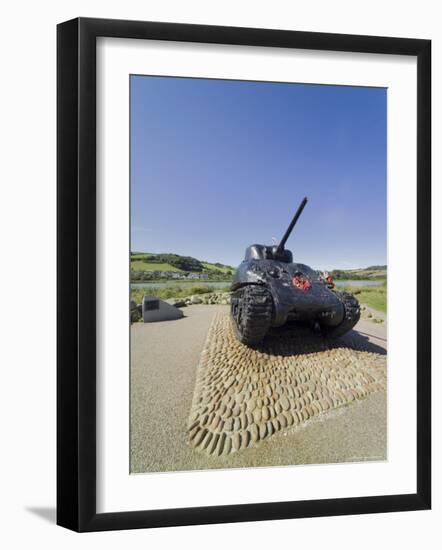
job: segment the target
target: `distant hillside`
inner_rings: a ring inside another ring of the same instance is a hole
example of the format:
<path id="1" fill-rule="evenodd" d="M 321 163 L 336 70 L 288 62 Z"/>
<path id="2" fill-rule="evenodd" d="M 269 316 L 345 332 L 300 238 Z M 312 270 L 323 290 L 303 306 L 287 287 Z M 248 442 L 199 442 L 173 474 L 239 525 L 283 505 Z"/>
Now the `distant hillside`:
<path id="1" fill-rule="evenodd" d="M 219 263 L 212 263 L 204 261 L 188 256 L 183 256 L 175 254 L 167 253 L 131 252 L 131 269 L 135 271 L 149 271 L 180 272 L 184 272 L 206 274 L 210 276 L 231 276 L 234 270 L 231 266 Z"/>
<path id="2" fill-rule="evenodd" d="M 223 280 L 230 279 L 235 269 L 231 266 L 225 264 L 208 262 L 188 256 L 182 256 L 177 254 L 167 253 L 131 252 L 131 265 L 132 277 L 134 280 L 156 278 L 186 278 L 188 274 L 190 278 L 217 280 Z M 382 280 L 387 278 L 387 265 L 374 265 L 365 268 L 346 270 L 337 269 L 330 272 L 334 279 L 339 280 Z"/>
<path id="3" fill-rule="evenodd" d="M 334 279 L 341 280 L 381 280 L 387 278 L 387 265 L 375 265 L 364 268 L 348 270 L 333 270 L 331 273 Z"/>
<path id="4" fill-rule="evenodd" d="M 366 268 L 366 270 L 379 271 L 385 271 L 387 270 L 387 266 L 385 265 L 373 265 L 375 266 L 370 266 Z"/>

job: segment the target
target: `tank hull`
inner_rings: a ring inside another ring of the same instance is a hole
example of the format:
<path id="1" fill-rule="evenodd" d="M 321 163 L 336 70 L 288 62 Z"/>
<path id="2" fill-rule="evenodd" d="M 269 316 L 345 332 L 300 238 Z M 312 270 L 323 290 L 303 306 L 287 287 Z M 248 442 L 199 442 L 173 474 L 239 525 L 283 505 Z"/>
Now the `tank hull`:
<path id="1" fill-rule="evenodd" d="M 249 260 L 241 263 L 235 273 L 232 284 L 232 291 L 235 291 L 247 285 L 264 285 L 271 294 L 273 301 L 273 309 L 271 321 L 271 326 L 280 326 L 291 320 L 304 321 L 317 321 L 322 325 L 333 327 L 338 325 L 343 321 L 345 314 L 344 306 L 338 295 L 333 290 L 329 289 L 327 285 L 316 272 L 304 264 L 279 262 L 274 260 Z M 300 275 L 310 284 L 309 288 L 299 288 L 293 284 L 293 278 Z"/>

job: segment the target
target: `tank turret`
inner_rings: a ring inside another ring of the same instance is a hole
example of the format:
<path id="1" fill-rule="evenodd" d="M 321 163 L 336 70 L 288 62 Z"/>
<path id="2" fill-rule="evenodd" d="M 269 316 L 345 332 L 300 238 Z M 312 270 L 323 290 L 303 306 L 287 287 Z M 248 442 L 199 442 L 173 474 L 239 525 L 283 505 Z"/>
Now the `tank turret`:
<path id="1" fill-rule="evenodd" d="M 253 244 L 246 249 L 245 258 L 235 272 L 232 284 L 231 313 L 234 326 L 238 339 L 247 345 L 256 346 L 263 340 L 271 327 L 277 327 L 289 322 L 308 322 L 314 327 L 318 327 L 324 336 L 339 337 L 351 330 L 358 321 L 360 316 L 359 303 L 352 294 L 338 291 L 332 288 L 309 266 L 293 261 L 292 252 L 284 247 L 308 201 L 306 196 L 300 204 L 278 245 L 270 245 Z"/>
<path id="2" fill-rule="evenodd" d="M 296 212 L 279 244 L 271 246 L 256 244 L 250 246 L 246 249 L 245 256 L 245 261 L 256 260 L 274 260 L 287 263 L 293 263 L 292 251 L 285 249 L 285 245 L 297 222 L 304 208 L 308 201 L 307 197 L 305 197 L 299 206 Z"/>

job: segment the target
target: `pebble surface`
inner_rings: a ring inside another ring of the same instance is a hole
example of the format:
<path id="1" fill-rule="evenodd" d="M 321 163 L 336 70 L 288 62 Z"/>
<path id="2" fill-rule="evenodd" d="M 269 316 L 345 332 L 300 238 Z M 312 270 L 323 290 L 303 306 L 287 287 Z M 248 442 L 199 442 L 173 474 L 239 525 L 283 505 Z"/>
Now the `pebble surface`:
<path id="1" fill-rule="evenodd" d="M 188 426 L 188 439 L 191 446 L 210 455 L 217 456 L 240 452 L 281 431 L 298 427 L 313 418 L 366 397 L 372 393 L 386 390 L 386 355 L 365 351 L 361 345 L 349 347 L 338 340 L 332 341 L 311 334 L 309 330 L 286 327 L 270 334 L 258 351 L 241 344 L 235 337 L 229 314 L 217 313 L 212 322 L 200 360 Z"/>

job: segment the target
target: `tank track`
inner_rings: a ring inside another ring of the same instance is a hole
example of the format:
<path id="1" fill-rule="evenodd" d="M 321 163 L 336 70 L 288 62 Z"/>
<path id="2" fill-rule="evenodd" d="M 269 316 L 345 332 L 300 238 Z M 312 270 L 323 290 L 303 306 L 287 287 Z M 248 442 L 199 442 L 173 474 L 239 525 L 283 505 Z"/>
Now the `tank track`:
<path id="1" fill-rule="evenodd" d="M 344 307 L 344 318 L 342 322 L 335 327 L 322 326 L 321 328 L 324 335 L 328 337 L 335 338 L 341 337 L 352 329 L 356 325 L 360 318 L 360 306 L 358 301 L 351 293 L 343 292 L 334 292 L 340 299 Z"/>
<path id="2" fill-rule="evenodd" d="M 271 294 L 268 289 L 259 285 L 248 285 L 238 289 L 232 293 L 231 302 L 231 312 L 234 326 L 237 337 L 241 342 L 249 346 L 255 346 L 261 342 L 267 333 L 270 327 L 273 313 L 273 300 Z"/>

